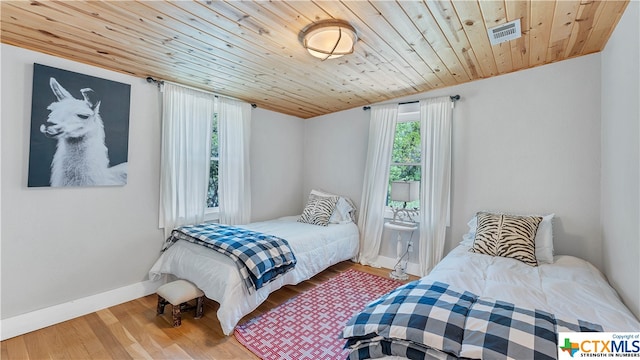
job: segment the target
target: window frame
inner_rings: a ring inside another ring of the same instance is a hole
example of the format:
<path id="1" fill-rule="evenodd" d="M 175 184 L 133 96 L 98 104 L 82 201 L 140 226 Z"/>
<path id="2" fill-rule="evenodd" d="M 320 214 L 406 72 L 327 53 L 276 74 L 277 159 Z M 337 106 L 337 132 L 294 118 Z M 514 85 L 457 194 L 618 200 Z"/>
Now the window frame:
<path id="1" fill-rule="evenodd" d="M 402 104 L 399 106 L 398 117 L 396 123 L 396 130 L 398 124 L 401 123 L 416 122 L 420 123 L 420 113 L 418 103 L 410 103 L 406 104 Z M 392 166 L 415 166 L 422 167 L 422 158 L 420 163 L 398 163 L 391 161 L 389 167 L 388 171 L 390 172 Z M 393 211 L 391 206 L 385 203 L 384 217 L 388 219 L 393 218 Z M 395 135 L 394 138 L 394 144 L 391 146 L 395 145 Z M 387 194 L 387 199 L 389 198 L 389 194 Z M 422 142 L 422 138 L 420 138 L 421 144 Z"/>

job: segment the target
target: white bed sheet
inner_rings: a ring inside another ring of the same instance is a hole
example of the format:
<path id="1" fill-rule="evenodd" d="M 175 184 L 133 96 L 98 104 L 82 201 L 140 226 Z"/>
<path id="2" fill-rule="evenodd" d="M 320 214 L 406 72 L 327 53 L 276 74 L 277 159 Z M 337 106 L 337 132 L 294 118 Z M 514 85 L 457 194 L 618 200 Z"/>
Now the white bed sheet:
<path id="1" fill-rule="evenodd" d="M 224 334 L 230 335 L 241 318 L 255 309 L 267 298 L 269 294 L 285 285 L 296 284 L 308 279 L 330 266 L 342 261 L 355 257 L 358 251 L 359 235 L 357 226 L 353 223 L 343 224 L 330 224 L 324 227 L 296 222 L 299 216 L 291 216 L 278 219 L 239 226 L 248 229 L 277 236 L 287 240 L 297 260 L 296 268 L 250 294 L 242 281 L 235 263 L 230 258 L 213 250 L 185 241 L 178 241 L 160 256 L 149 272 L 150 280 L 159 280 L 163 274 L 171 274 L 179 278 L 189 280 L 204 292 L 206 296 L 220 304 L 217 314 Z"/>

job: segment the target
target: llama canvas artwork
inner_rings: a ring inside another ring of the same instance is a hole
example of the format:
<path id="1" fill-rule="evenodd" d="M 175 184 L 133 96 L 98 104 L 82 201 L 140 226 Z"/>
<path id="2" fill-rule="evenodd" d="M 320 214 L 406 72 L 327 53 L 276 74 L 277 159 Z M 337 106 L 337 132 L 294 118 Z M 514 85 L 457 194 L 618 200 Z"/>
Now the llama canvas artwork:
<path id="1" fill-rule="evenodd" d="M 125 185 L 127 181 L 127 156 L 129 102 L 130 86 L 128 85 L 34 64 L 34 96 L 32 108 L 32 122 L 29 176 L 29 186 L 42 186 L 61 187 L 112 186 Z M 45 81 L 50 95 L 44 96 L 42 86 Z M 43 108 L 49 113 L 43 117 Z M 75 85 L 74 90 L 70 87 L 67 83 Z"/>

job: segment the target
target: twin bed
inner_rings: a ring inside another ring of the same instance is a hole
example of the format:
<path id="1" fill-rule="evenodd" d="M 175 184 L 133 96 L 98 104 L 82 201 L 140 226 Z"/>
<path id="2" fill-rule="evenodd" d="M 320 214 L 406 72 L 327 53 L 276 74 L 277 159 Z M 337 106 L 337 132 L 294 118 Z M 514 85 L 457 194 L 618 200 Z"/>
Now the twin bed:
<path id="1" fill-rule="evenodd" d="M 257 290 L 250 291 L 245 285 L 236 265 L 230 258 L 220 253 L 186 241 L 178 241 L 167 249 L 156 262 L 149 272 L 151 280 L 159 279 L 164 274 L 171 274 L 179 278 L 189 280 L 202 290 L 208 298 L 221 304 L 217 313 L 224 335 L 230 335 L 239 321 L 265 301 L 270 293 L 286 285 L 297 284 L 310 278 L 330 266 L 357 256 L 359 238 L 357 226 L 352 222 L 322 226 L 298 222 L 299 216 L 291 216 L 273 220 L 254 223 L 238 227 L 266 234 L 270 234 L 287 240 L 297 260 L 295 267 Z"/>
<path id="2" fill-rule="evenodd" d="M 625 307 L 614 290 L 599 271 L 586 261 L 570 256 L 553 256 L 551 221 L 554 216 L 536 217 L 529 243 L 514 240 L 531 224 L 508 223 L 513 219 L 479 214 L 469 222 L 470 230 L 461 244 L 446 256 L 426 277 L 402 286 L 370 304 L 348 322 L 341 334 L 347 341 L 350 359 L 381 358 L 393 359 L 512 358 L 526 358 L 555 359 L 558 351 L 557 334 L 564 331 L 640 332 L 640 324 L 633 314 Z M 207 297 L 221 304 L 217 313 L 224 334 L 229 335 L 242 317 L 254 310 L 274 291 L 288 284 L 296 284 L 313 276 L 329 266 L 356 256 L 358 249 L 358 230 L 354 222 L 346 219 L 320 226 L 299 222 L 300 217 L 296 216 L 246 225 L 241 228 L 277 236 L 287 240 L 297 260 L 294 268 L 255 291 L 248 291 L 234 262 L 224 255 L 185 241 L 178 241 L 165 251 L 150 271 L 152 280 L 166 273 L 191 281 L 203 291 Z"/>
<path id="3" fill-rule="evenodd" d="M 626 308 L 600 271 L 588 262 L 572 256 L 553 256 L 552 228 L 551 223 L 553 216 L 515 216 L 500 214 L 479 213 L 469 223 L 470 230 L 459 246 L 450 252 L 426 277 L 402 286 L 373 302 L 349 320 L 342 333 L 349 349 L 349 359 L 383 358 L 388 359 L 451 359 L 458 358 L 481 359 L 556 359 L 558 354 L 558 332 L 640 332 L 640 324 L 633 314 Z"/>
<path id="4" fill-rule="evenodd" d="M 555 359 L 558 351 L 557 332 L 603 331 L 608 332 L 640 332 L 640 323 L 623 304 L 598 270 L 586 261 L 570 256 L 556 256 L 553 263 L 532 267 L 514 259 L 473 253 L 469 245 L 459 245 L 444 258 L 428 276 L 404 286 L 370 304 L 361 313 L 354 315 L 342 333 L 349 342 L 351 359 L 381 358 L 446 359 L 458 358 L 483 359 Z"/>
<path id="5" fill-rule="evenodd" d="M 237 233 L 228 235 L 234 228 L 214 228 L 209 234 L 216 233 L 216 237 L 226 237 L 226 242 L 222 244 L 203 243 L 200 239 L 203 230 L 198 228 L 187 236 L 179 229 L 174 230 L 165 244 L 164 251 L 149 272 L 150 280 L 159 280 L 165 273 L 190 281 L 203 291 L 208 298 L 220 304 L 217 314 L 224 335 L 230 335 L 239 321 L 266 300 L 269 294 L 284 286 L 297 284 L 312 277 L 330 266 L 355 257 L 359 247 L 359 232 L 355 222 L 356 207 L 349 198 L 312 189 L 302 215 L 284 217 L 278 219 L 236 226 Z M 269 260 L 275 269 L 285 269 L 271 279 L 256 283 L 255 276 L 248 280 L 241 262 L 231 260 L 236 255 L 231 251 L 231 257 L 224 254 L 225 250 L 213 245 L 228 247 L 231 242 L 236 246 L 236 254 L 246 250 L 255 243 L 260 243 L 266 251 L 257 254 L 251 249 L 249 260 L 256 264 L 250 269 L 260 273 Z M 245 241 L 237 247 L 236 240 Z M 275 241 L 278 248 L 273 247 Z"/>

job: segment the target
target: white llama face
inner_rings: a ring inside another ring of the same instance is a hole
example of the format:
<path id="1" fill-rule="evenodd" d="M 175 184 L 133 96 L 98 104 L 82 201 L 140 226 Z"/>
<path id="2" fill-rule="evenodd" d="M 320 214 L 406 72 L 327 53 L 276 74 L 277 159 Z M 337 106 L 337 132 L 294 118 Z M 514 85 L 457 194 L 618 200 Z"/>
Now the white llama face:
<path id="1" fill-rule="evenodd" d="M 51 88 L 59 101 L 50 104 L 47 108 L 50 112 L 46 124 L 40 125 L 40 131 L 46 136 L 52 138 L 67 138 L 74 139 L 81 138 L 103 126 L 99 113 L 100 101 L 94 104 L 90 98 L 93 92 L 91 89 L 81 89 L 84 100 L 76 99 L 53 78 L 50 78 L 50 84 Z"/>

